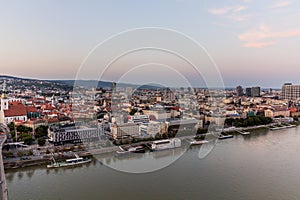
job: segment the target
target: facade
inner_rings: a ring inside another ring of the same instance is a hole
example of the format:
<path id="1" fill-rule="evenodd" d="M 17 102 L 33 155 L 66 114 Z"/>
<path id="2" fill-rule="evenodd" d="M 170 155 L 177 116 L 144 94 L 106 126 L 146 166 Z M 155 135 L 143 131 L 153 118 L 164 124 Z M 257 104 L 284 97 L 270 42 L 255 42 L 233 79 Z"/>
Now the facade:
<path id="1" fill-rule="evenodd" d="M 118 138 L 118 139 L 130 136 L 135 137 L 140 135 L 140 131 L 139 124 L 131 123 L 125 123 L 123 124 L 112 124 L 111 128 L 111 132 L 114 139 Z"/>
<path id="2" fill-rule="evenodd" d="M 84 142 L 97 141 L 103 133 L 101 128 L 95 128 L 77 127 L 73 126 L 71 127 L 62 128 L 58 127 L 52 127 L 48 129 L 48 133 L 49 141 L 54 143 L 55 145 L 67 143 L 77 143 Z"/>
<path id="3" fill-rule="evenodd" d="M 144 124 L 141 125 L 140 128 L 141 135 L 149 135 L 153 137 L 157 134 L 162 134 L 161 126 L 160 124 L 162 123 L 158 122 L 152 121 L 150 123 Z"/>
<path id="4" fill-rule="evenodd" d="M 144 123 L 148 123 L 149 121 L 149 115 L 129 115 L 128 118 L 128 122 L 135 123 L 140 123 L 138 122 Z"/>
<path id="5" fill-rule="evenodd" d="M 47 126 L 48 124 L 46 120 L 38 119 L 30 119 L 25 123 L 23 123 L 24 126 L 29 127 L 33 129 L 34 132 L 36 128 L 43 125 L 43 126 Z"/>
<path id="6" fill-rule="evenodd" d="M 254 97 L 259 97 L 260 95 L 260 87 L 252 87 L 251 90 L 251 96 Z"/>
<path id="7" fill-rule="evenodd" d="M 246 88 L 246 95 L 247 97 L 251 97 L 252 95 L 251 88 Z"/>
<path id="8" fill-rule="evenodd" d="M 282 99 L 287 99 L 289 100 L 296 99 L 300 98 L 300 85 L 293 85 L 290 83 L 285 83 L 282 87 Z"/>
<path id="9" fill-rule="evenodd" d="M 240 85 L 236 87 L 236 92 L 237 96 L 243 96 L 244 94 L 242 86 L 241 87 Z"/>
<path id="10" fill-rule="evenodd" d="M 26 122 L 28 118 L 27 117 L 27 113 L 26 106 L 20 101 L 11 101 L 13 102 L 8 102 L 8 108 L 6 107 L 4 107 L 4 119 L 7 124 L 8 124 L 14 121 L 21 121 Z"/>
<path id="11" fill-rule="evenodd" d="M 290 110 L 287 108 L 271 108 L 273 109 L 269 109 L 265 110 L 265 116 L 268 117 L 274 118 L 275 117 L 281 117 L 279 116 L 285 117 L 289 117 L 290 115 Z"/>
<path id="12" fill-rule="evenodd" d="M 260 89 L 261 91 L 260 87 L 256 86 L 257 87 L 246 88 L 246 96 L 249 97 L 260 97 Z"/>

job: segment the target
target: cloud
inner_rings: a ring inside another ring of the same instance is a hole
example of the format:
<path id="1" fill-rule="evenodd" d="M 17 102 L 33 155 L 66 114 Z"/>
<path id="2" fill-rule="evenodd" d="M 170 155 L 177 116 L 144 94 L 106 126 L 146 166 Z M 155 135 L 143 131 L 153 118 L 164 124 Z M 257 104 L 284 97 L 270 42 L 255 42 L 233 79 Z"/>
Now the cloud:
<path id="1" fill-rule="evenodd" d="M 279 2 L 271 6 L 271 8 L 278 8 L 285 7 L 291 4 L 293 2 L 289 1 L 282 1 L 280 2 Z"/>
<path id="2" fill-rule="evenodd" d="M 236 5 L 234 6 L 227 6 L 219 8 L 213 8 L 208 10 L 209 12 L 210 13 L 214 15 L 224 16 L 225 17 L 231 19 L 235 21 L 242 21 L 246 20 L 251 16 L 249 15 L 245 15 L 240 13 L 248 8 L 247 7 L 242 5 Z"/>
<path id="3" fill-rule="evenodd" d="M 232 8 L 230 7 L 224 7 L 222 8 L 213 8 L 209 10 L 210 13 L 216 15 L 223 15 L 228 13 Z"/>
<path id="4" fill-rule="evenodd" d="M 264 26 L 260 26 L 258 30 L 248 32 L 238 35 L 238 39 L 244 43 L 243 47 L 247 47 L 260 48 L 276 44 L 276 41 L 281 38 L 287 38 L 296 36 L 300 35 L 300 29 L 296 30 L 277 31 L 271 31 L 268 27 Z"/>
<path id="5" fill-rule="evenodd" d="M 270 41 L 268 42 L 250 42 L 246 43 L 243 45 L 244 47 L 253 48 L 262 48 L 268 46 L 270 46 L 276 43 L 274 41 Z"/>

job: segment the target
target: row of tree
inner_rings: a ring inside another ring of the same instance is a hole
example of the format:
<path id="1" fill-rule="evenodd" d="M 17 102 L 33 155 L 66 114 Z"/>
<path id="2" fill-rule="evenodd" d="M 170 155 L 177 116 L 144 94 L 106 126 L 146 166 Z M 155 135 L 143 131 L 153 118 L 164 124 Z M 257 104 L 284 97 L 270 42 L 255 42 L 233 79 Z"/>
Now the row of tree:
<path id="1" fill-rule="evenodd" d="M 259 125 L 264 125 L 269 124 L 273 122 L 272 118 L 268 117 L 260 116 L 250 116 L 246 118 L 227 118 L 225 121 L 225 125 L 227 126 L 244 127 Z"/>
<path id="2" fill-rule="evenodd" d="M 9 127 L 11 136 L 14 140 L 15 141 L 21 141 L 25 143 L 23 144 L 30 145 L 36 140 L 37 140 L 37 142 L 40 146 L 44 145 L 46 141 L 45 138 L 47 137 L 48 131 L 48 126 L 46 126 L 42 125 L 36 128 L 34 133 L 33 135 L 33 130 L 32 128 L 21 125 L 15 127 L 15 123 L 11 123 L 7 126 Z M 16 135 L 15 130 L 17 133 L 17 138 Z"/>

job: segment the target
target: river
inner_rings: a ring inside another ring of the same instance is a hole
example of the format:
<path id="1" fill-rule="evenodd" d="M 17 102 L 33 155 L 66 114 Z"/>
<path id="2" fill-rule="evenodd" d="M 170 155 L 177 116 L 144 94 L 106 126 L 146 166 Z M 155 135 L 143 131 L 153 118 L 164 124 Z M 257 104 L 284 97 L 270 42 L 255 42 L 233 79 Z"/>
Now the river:
<path id="1" fill-rule="evenodd" d="M 253 200 L 262 199 L 267 200 L 300 199 L 300 161 L 299 157 L 300 149 L 300 127 L 273 131 L 263 130 L 252 132 L 250 136 L 238 135 L 231 139 L 219 141 L 210 154 L 202 159 L 198 158 L 199 147 L 190 148 L 175 162 L 168 166 L 154 172 L 135 174 L 118 171 L 105 165 L 116 162 L 113 158 L 103 157 L 100 162 L 95 161 L 86 165 L 69 169 L 57 169 L 47 170 L 44 166 L 30 167 L 22 169 L 10 170 L 6 172 L 9 199 L 18 200 L 39 199 L 48 200 L 84 199 L 185 199 L 214 199 L 231 200 L 236 199 Z M 154 159 L 164 159 L 177 153 L 178 150 L 168 150 L 157 155 Z M 138 156 L 147 163 L 147 157 L 152 153 L 148 153 Z"/>

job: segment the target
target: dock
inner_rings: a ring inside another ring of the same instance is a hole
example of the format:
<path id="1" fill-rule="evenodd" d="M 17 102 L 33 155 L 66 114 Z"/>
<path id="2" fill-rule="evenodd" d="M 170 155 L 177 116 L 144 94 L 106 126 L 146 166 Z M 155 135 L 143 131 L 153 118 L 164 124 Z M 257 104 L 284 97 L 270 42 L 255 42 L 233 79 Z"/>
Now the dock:
<path id="1" fill-rule="evenodd" d="M 287 128 L 292 128 L 297 126 L 295 125 L 281 125 L 279 126 L 271 126 L 270 125 L 269 130 L 279 130 Z"/>
<path id="2" fill-rule="evenodd" d="M 236 132 L 242 135 L 250 135 L 250 132 L 246 131 L 239 130 L 241 131 L 237 130 Z"/>
<path id="3" fill-rule="evenodd" d="M 233 135 L 225 135 L 219 134 L 221 135 L 217 138 L 221 140 L 226 139 L 233 138 Z"/>

